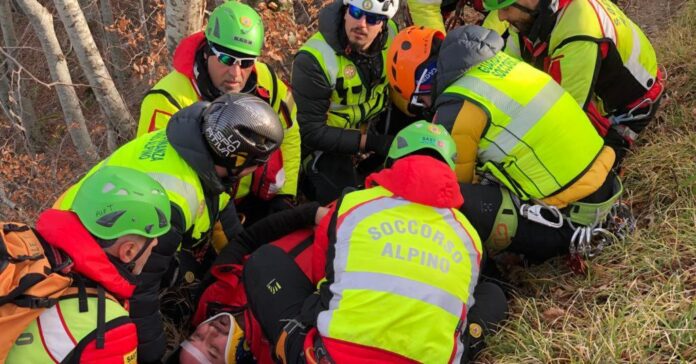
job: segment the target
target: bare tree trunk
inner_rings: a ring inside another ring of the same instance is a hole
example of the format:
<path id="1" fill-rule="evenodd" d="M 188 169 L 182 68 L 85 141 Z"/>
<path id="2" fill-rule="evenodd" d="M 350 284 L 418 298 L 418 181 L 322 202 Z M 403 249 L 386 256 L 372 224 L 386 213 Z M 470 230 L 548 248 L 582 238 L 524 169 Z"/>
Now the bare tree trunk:
<path id="1" fill-rule="evenodd" d="M 96 0 L 79 0 L 79 5 L 88 22 L 89 23 L 93 24 L 96 22 L 101 22 L 98 5 L 96 4 Z"/>
<path id="2" fill-rule="evenodd" d="M 6 62 L 2 54 L 0 54 L 0 107 L 8 119 L 12 120 L 12 112 L 10 108 L 10 88 L 8 79 L 6 75 L 9 73 L 8 71 Z"/>
<path id="3" fill-rule="evenodd" d="M 127 70 L 126 56 L 124 51 L 120 44 L 119 37 L 115 32 L 106 28 L 115 23 L 111 0 L 99 0 L 101 21 L 102 26 L 101 29 L 104 34 L 104 47 L 110 74 L 112 75 L 118 89 L 122 92 L 129 89 L 126 74 Z M 107 130 L 107 146 L 110 152 L 114 150 L 118 147 L 117 135 L 111 126 Z"/>
<path id="4" fill-rule="evenodd" d="M 72 140 L 82 158 L 90 164 L 96 163 L 99 158 L 98 154 L 87 129 L 85 119 L 80 107 L 79 99 L 72 85 L 72 81 L 65 57 L 60 47 L 55 31 L 51 13 L 36 0 L 15 0 L 27 16 L 42 46 L 47 62 L 65 118 L 66 125 Z"/>
<path id="5" fill-rule="evenodd" d="M 171 56 L 181 39 L 189 35 L 202 29 L 203 17 L 206 6 L 206 0 L 165 0 L 165 5 L 166 27 L 165 31 L 167 43 L 167 48 Z"/>
<path id="6" fill-rule="evenodd" d="M 106 30 L 105 28 L 114 24 L 113 8 L 112 5 L 111 0 L 100 0 L 100 5 L 101 21 L 103 25 L 104 33 L 106 33 L 105 39 L 105 52 L 106 58 L 111 60 L 108 63 L 110 72 L 119 90 L 128 90 L 125 73 L 127 68 L 126 57 L 122 47 L 120 45 L 119 37 L 112 31 Z"/>
<path id="7" fill-rule="evenodd" d="M 53 0 L 78 58 L 80 64 L 94 92 L 106 119 L 117 133 L 122 141 L 130 140 L 135 123 L 124 101 L 115 86 L 99 52 L 81 9 L 77 0 Z"/>
<path id="8" fill-rule="evenodd" d="M 140 30 L 144 37 L 143 50 L 142 50 L 145 54 L 152 55 L 152 41 L 150 35 L 150 31 L 147 23 L 147 19 L 145 5 L 144 0 L 139 0 L 138 8 L 140 21 Z M 156 67 L 151 65 L 148 69 L 148 84 L 152 84 L 155 80 L 155 73 Z"/>
<path id="9" fill-rule="evenodd" d="M 31 153 L 41 149 L 43 144 L 40 129 L 32 99 L 26 93 L 20 93 L 24 84 L 19 73 L 16 82 L 16 88 L 17 92 L 12 88 L 13 80 L 9 76 L 16 67 L 12 66 L 8 59 L 4 70 L 0 70 L 5 75 L 6 70 L 8 77 L 3 77 L 7 88 L 7 94 L 1 94 L 3 103 L 6 99 L 9 113 L 8 117 L 19 122 L 23 129 L 27 147 Z M 14 26 L 11 7 L 10 0 L 0 0 L 0 27 L 2 31 L 5 49 L 8 54 L 15 58 L 17 43 L 17 38 Z"/>

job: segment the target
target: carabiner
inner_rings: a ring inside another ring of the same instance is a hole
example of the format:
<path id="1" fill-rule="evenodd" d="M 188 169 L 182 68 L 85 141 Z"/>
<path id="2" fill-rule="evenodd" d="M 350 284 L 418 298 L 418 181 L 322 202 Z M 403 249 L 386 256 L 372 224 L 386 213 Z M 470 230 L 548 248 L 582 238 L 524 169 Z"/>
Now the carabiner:
<path id="1" fill-rule="evenodd" d="M 533 205 L 524 204 L 520 206 L 520 215 L 526 218 L 531 221 L 550 227 L 555 228 L 559 228 L 563 226 L 563 216 L 556 206 L 546 206 L 537 204 Z M 545 218 L 542 214 L 542 209 L 546 209 L 552 213 L 558 221 L 552 221 Z"/>

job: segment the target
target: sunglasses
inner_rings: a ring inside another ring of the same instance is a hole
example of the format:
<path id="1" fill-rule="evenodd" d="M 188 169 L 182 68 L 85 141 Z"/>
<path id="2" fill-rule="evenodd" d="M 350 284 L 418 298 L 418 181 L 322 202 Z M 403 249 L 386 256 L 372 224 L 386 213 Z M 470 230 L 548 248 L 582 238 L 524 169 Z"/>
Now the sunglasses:
<path id="1" fill-rule="evenodd" d="M 348 10 L 349 13 L 354 19 L 359 20 L 365 15 L 367 24 L 371 25 L 375 25 L 388 20 L 386 16 L 378 14 L 367 12 L 353 5 L 349 5 Z"/>
<path id="2" fill-rule="evenodd" d="M 243 69 L 251 67 L 256 63 L 256 57 L 237 57 L 217 50 L 211 43 L 210 48 L 212 52 L 217 58 L 220 63 L 227 66 L 239 65 Z"/>

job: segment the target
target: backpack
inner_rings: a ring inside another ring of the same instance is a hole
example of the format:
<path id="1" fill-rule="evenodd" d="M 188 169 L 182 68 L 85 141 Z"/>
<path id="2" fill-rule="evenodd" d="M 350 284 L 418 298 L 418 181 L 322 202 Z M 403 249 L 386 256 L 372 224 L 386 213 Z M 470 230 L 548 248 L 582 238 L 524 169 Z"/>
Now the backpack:
<path id="1" fill-rule="evenodd" d="M 72 265 L 72 260 L 63 258 L 56 250 L 46 252 L 39 239 L 32 229 L 23 224 L 0 222 L 0 333 L 0 363 L 4 362 L 9 352 L 25 328 L 39 316 L 44 310 L 53 306 L 72 284 L 72 278 L 67 275 Z M 46 253 L 50 254 L 55 258 L 55 268 L 50 262 Z"/>

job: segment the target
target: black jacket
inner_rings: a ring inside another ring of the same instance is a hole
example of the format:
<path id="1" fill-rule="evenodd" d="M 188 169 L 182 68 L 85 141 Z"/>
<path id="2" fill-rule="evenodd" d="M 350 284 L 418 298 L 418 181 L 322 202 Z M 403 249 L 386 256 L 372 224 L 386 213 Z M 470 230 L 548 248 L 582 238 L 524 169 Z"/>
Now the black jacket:
<path id="1" fill-rule="evenodd" d="M 137 327 L 139 344 L 138 349 L 140 363 L 159 362 L 164 355 L 166 348 L 166 338 L 163 329 L 159 298 L 161 280 L 169 270 L 172 260 L 180 245 L 191 246 L 196 243 L 191 236 L 191 231 L 185 231 L 185 222 L 183 213 L 178 206 L 172 205 L 171 224 L 172 228 L 169 232 L 158 239 L 158 244 L 154 249 L 139 278 L 139 282 L 131 301 L 130 315 Z M 170 143 L 177 152 L 198 174 L 206 197 L 206 203 L 211 216 L 211 221 L 224 220 L 224 228 L 226 235 L 240 234 L 243 230 L 238 218 L 233 204 L 229 204 L 222 212 L 218 212 L 219 196 L 225 189 L 221 180 L 216 174 L 213 161 L 201 132 L 199 118 L 208 103 L 202 102 L 180 110 L 172 117 L 167 127 L 167 137 Z M 209 238 L 206 233 L 203 238 Z"/>
<path id="2" fill-rule="evenodd" d="M 359 151 L 360 135 L 360 130 L 331 127 L 326 124 L 332 89 L 318 61 L 309 52 L 299 51 L 295 57 L 293 64 L 291 83 L 294 97 L 297 107 L 297 118 L 300 128 L 303 150 L 318 150 L 346 154 L 354 154 Z M 344 25 L 345 6 L 341 0 L 337 0 L 320 11 L 319 18 L 319 31 L 327 42 L 337 54 L 345 56 L 356 64 L 359 76 L 367 88 L 373 87 L 379 82 L 384 65 L 382 59 L 381 52 L 388 39 L 387 23 L 385 21 L 383 30 L 373 43 L 367 53 L 362 53 L 352 50 L 347 40 Z"/>

